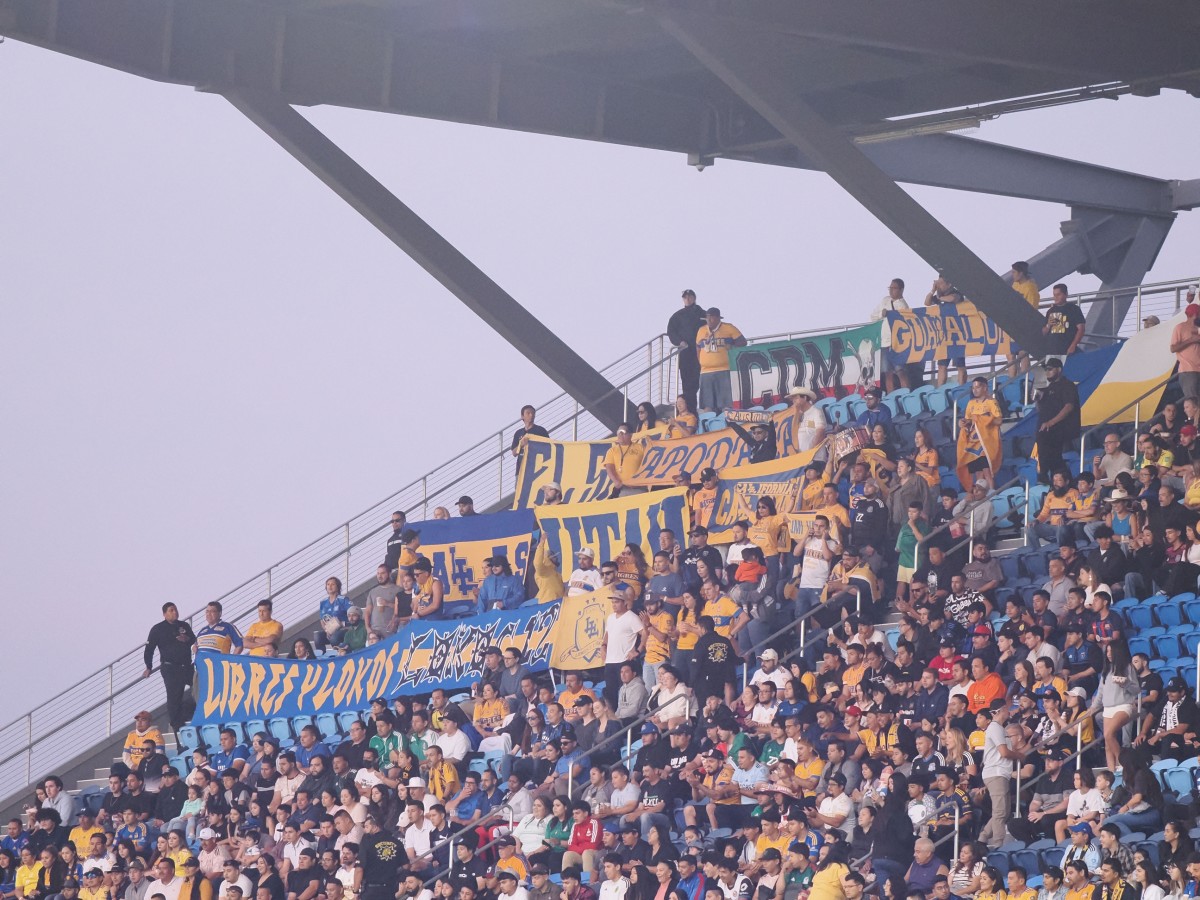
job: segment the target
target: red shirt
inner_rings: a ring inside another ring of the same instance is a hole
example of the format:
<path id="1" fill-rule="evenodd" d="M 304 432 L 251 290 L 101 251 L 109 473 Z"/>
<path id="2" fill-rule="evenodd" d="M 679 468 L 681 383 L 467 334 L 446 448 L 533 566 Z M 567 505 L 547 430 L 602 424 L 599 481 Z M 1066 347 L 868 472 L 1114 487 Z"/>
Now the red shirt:
<path id="1" fill-rule="evenodd" d="M 570 852 L 581 853 L 587 850 L 598 850 L 601 845 L 601 839 L 602 827 L 600 821 L 593 817 L 588 817 L 581 823 L 574 824 L 572 829 L 571 836 L 566 849 Z"/>
<path id="2" fill-rule="evenodd" d="M 928 667 L 938 672 L 939 682 L 943 683 L 951 681 L 953 664 L 962 660 L 962 656 L 956 654 L 947 660 L 939 654 L 930 662 Z"/>

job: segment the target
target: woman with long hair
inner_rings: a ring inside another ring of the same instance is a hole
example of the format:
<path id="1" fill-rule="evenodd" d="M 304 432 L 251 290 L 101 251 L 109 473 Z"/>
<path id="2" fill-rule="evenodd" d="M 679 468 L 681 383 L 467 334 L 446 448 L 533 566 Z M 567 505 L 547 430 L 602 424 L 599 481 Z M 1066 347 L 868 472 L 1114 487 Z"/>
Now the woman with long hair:
<path id="1" fill-rule="evenodd" d="M 786 681 L 780 693 L 779 706 L 777 715 L 785 718 L 790 716 L 799 714 L 809 703 L 808 692 L 800 678 L 794 677 Z"/>
<path id="2" fill-rule="evenodd" d="M 400 807 L 397 806 L 396 797 L 388 787 L 380 782 L 371 786 L 368 793 L 367 813 L 386 829 L 392 830 L 396 828 L 400 815 Z"/>
<path id="3" fill-rule="evenodd" d="M 343 585 L 339 578 L 331 576 L 325 582 L 327 597 L 319 602 L 320 627 L 317 637 L 317 649 L 322 652 L 331 645 L 335 646 L 341 643 L 348 624 L 348 615 L 351 603 L 348 598 L 342 594 Z"/>
<path id="4" fill-rule="evenodd" d="M 592 711 L 596 721 L 593 747 L 621 732 L 623 724 L 615 717 L 615 709 L 608 698 L 601 694 L 592 704 Z M 616 741 L 597 750 L 589 751 L 589 760 L 606 766 L 617 763 L 620 759 L 621 749 L 620 742 Z"/>
<path id="5" fill-rule="evenodd" d="M 788 515 L 791 511 L 796 498 L 793 496 L 785 509 L 779 509 L 773 497 L 765 496 L 758 499 L 755 506 L 755 518 L 747 532 L 747 538 L 762 552 L 768 571 L 769 583 L 778 584 L 785 554 L 789 545 L 788 530 Z"/>
<path id="6" fill-rule="evenodd" d="M 1159 883 L 1160 876 L 1158 870 L 1151 861 L 1137 862 L 1129 880 L 1140 890 L 1139 900 L 1164 900 L 1165 892 Z"/>
<path id="7" fill-rule="evenodd" d="M 985 865 L 979 875 L 979 888 L 975 895 L 974 900 L 1000 900 L 1004 895 L 1004 878 L 997 867 Z"/>
<path id="8" fill-rule="evenodd" d="M 1123 784 L 1128 788 L 1129 796 L 1106 820 L 1106 824 L 1113 824 L 1119 827 L 1124 835 L 1138 830 L 1147 834 L 1156 832 L 1162 820 L 1163 797 L 1156 777 L 1151 771 L 1148 759 L 1140 752 L 1130 747 L 1124 747 L 1118 752 Z"/>
<path id="9" fill-rule="evenodd" d="M 669 729 L 682 724 L 696 715 L 696 701 L 689 686 L 683 679 L 682 673 L 669 664 L 662 664 L 659 669 L 657 683 L 652 689 L 646 703 L 647 709 L 655 716 L 652 720 L 664 733 Z"/>
<path id="10" fill-rule="evenodd" d="M 1132 665 L 1128 646 L 1123 639 L 1112 639 L 1106 649 L 1106 663 L 1102 673 L 1100 684 L 1091 708 L 1092 712 L 1102 711 L 1102 717 L 1105 753 L 1108 769 L 1119 773 L 1119 756 L 1122 744 L 1121 738 L 1124 727 L 1132 719 L 1140 690 L 1140 680 Z"/>
<path id="11" fill-rule="evenodd" d="M 674 413 L 667 421 L 667 439 L 679 439 L 689 437 L 695 434 L 698 427 L 698 416 L 692 400 L 686 395 L 680 394 L 675 401 Z"/>
<path id="12" fill-rule="evenodd" d="M 1098 829 L 1102 816 L 1106 813 L 1107 805 L 1096 787 L 1096 780 L 1093 770 L 1087 767 L 1081 767 L 1074 772 L 1074 789 L 1069 796 L 1065 817 L 1055 822 L 1055 840 L 1060 843 L 1067 840 L 1069 828 L 1081 822 L 1088 822 L 1094 830 Z"/>
<path id="13" fill-rule="evenodd" d="M 649 577 L 649 567 L 643 551 L 640 545 L 635 543 L 626 543 L 618 555 L 616 562 L 618 569 L 618 580 L 628 585 L 633 589 L 635 595 L 640 597 L 643 593 Z"/>
<path id="14" fill-rule="evenodd" d="M 899 879 L 903 884 L 904 874 L 913 858 L 914 836 L 912 821 L 908 815 L 907 806 L 909 800 L 908 779 L 902 772 L 893 771 L 889 777 L 887 793 L 879 810 L 873 830 L 875 834 L 874 851 L 871 864 L 877 880 L 887 882 L 894 878 Z M 908 887 L 899 897 L 904 898 Z"/>
<path id="15" fill-rule="evenodd" d="M 276 860 L 271 853 L 261 853 L 257 858 L 257 867 L 259 875 L 256 890 L 269 889 L 271 900 L 285 900 L 287 892 L 283 881 L 278 873 Z"/>
<path id="16" fill-rule="evenodd" d="M 657 412 L 654 405 L 648 401 L 644 401 L 637 406 L 637 425 L 635 429 L 635 433 L 649 432 L 655 429 L 658 425 Z"/>
<path id="17" fill-rule="evenodd" d="M 535 859 L 544 863 L 554 873 L 560 872 L 562 868 L 561 862 L 570 838 L 573 825 L 570 810 L 570 804 L 565 796 L 556 796 L 551 803 L 550 808 L 551 814 L 546 825 L 544 843 L 544 851 L 526 855 L 531 862 Z"/>
<path id="18" fill-rule="evenodd" d="M 969 751 L 967 738 L 959 728 L 948 727 L 942 730 L 941 741 L 941 751 L 945 757 L 946 765 L 954 770 L 956 782 L 961 785 L 978 774 L 976 762 L 973 754 Z"/>
<path id="19" fill-rule="evenodd" d="M 367 817 L 368 811 L 366 805 L 360 802 L 360 793 L 356 785 L 352 781 L 343 785 L 339 793 L 339 804 L 351 817 L 355 824 L 361 826 Z"/>
<path id="20" fill-rule="evenodd" d="M 306 638 L 296 638 L 293 643 L 293 647 L 288 658 L 294 660 L 311 660 L 315 659 L 317 655 L 311 642 Z"/>
<path id="21" fill-rule="evenodd" d="M 985 865 L 984 858 L 987 853 L 981 853 L 979 844 L 966 840 L 961 845 L 958 856 L 950 870 L 948 878 L 951 894 L 956 897 L 965 898 L 974 895 L 980 888 L 980 877 Z"/>
<path id="22" fill-rule="evenodd" d="M 19 863 L 17 855 L 11 849 L 0 849 L 0 900 L 17 900 L 16 881 L 16 875 Z"/>
<path id="23" fill-rule="evenodd" d="M 659 888 L 658 880 L 650 871 L 646 865 L 635 862 L 631 867 L 629 879 L 629 887 L 624 896 L 626 900 L 653 900 Z"/>
<path id="24" fill-rule="evenodd" d="M 698 623 L 702 603 L 697 592 L 686 589 L 681 594 L 681 605 L 675 623 L 670 633 L 672 646 L 671 663 L 677 670 L 683 673 L 689 672 L 692 653 L 700 635 Z"/>
<path id="25" fill-rule="evenodd" d="M 652 852 L 650 857 L 647 861 L 647 866 L 654 867 L 661 861 L 673 862 L 679 858 L 678 850 L 671 841 L 669 829 L 661 823 L 655 823 L 650 829 L 647 836 L 647 840 Z"/>
<path id="26" fill-rule="evenodd" d="M 914 451 L 913 458 L 915 471 L 928 483 L 931 489 L 936 492 L 941 490 L 941 479 L 939 471 L 939 457 L 932 436 L 925 426 L 919 426 L 914 433 Z"/>
<path id="27" fill-rule="evenodd" d="M 843 840 L 828 842 L 821 846 L 817 865 L 809 895 L 809 900 L 846 900 L 842 880 L 849 872 L 849 844 Z"/>
<path id="28" fill-rule="evenodd" d="M 1195 846 L 1193 841 L 1184 822 L 1180 820 L 1173 820 L 1166 823 L 1163 832 L 1163 839 L 1159 845 L 1159 865 L 1164 873 L 1169 873 L 1169 868 L 1172 864 L 1176 864 L 1182 869 L 1186 869 L 1190 855 L 1194 852 Z"/>
<path id="29" fill-rule="evenodd" d="M 545 861 L 540 858 L 548 851 L 545 842 L 546 832 L 550 819 L 550 799 L 544 795 L 536 795 L 532 802 L 532 811 L 516 822 L 513 831 L 513 835 L 517 842 L 519 852 L 529 860 L 531 864 L 538 861 Z"/>

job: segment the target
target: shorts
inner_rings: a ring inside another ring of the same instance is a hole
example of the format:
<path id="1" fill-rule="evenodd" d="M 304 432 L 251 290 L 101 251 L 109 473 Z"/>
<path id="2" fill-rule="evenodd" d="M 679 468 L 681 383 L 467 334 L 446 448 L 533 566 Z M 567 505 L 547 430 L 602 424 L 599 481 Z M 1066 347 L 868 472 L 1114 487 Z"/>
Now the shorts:
<path id="1" fill-rule="evenodd" d="M 989 461 L 986 456 L 979 456 L 967 464 L 966 468 L 968 472 L 978 472 L 990 469 Z"/>
<path id="2" fill-rule="evenodd" d="M 731 408 L 733 404 L 731 381 L 731 373 L 728 371 L 700 373 L 698 407 L 702 409 L 715 410 L 723 410 Z"/>
<path id="3" fill-rule="evenodd" d="M 888 348 L 881 348 L 880 357 L 880 366 L 879 371 L 882 373 L 889 373 L 897 371 L 903 368 L 903 364 L 897 365 L 893 363 Z"/>
<path id="4" fill-rule="evenodd" d="M 939 368 L 946 368 L 951 365 L 958 367 L 965 367 L 965 356 L 959 356 L 937 361 Z"/>
<path id="5" fill-rule="evenodd" d="M 896 579 L 898 583 L 910 584 L 915 574 L 916 568 L 914 567 L 898 566 L 897 569 Z"/>
<path id="6" fill-rule="evenodd" d="M 1134 712 L 1134 708 L 1132 704 L 1122 704 L 1112 707 L 1106 707 L 1103 712 L 1103 718 L 1108 719 L 1113 718 L 1120 713 L 1124 713 L 1132 719 Z"/>

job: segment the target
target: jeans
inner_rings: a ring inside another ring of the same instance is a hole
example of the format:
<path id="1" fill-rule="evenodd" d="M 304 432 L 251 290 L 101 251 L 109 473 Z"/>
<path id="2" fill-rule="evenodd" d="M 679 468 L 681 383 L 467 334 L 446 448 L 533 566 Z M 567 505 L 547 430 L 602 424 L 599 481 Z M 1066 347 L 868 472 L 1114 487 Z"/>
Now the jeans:
<path id="1" fill-rule="evenodd" d="M 644 662 L 642 676 L 645 684 L 648 690 L 652 690 L 656 684 L 658 671 L 665 662 L 653 663 Z"/>
<path id="2" fill-rule="evenodd" d="M 1142 812 L 1132 812 L 1122 813 L 1108 818 L 1105 824 L 1115 824 L 1121 829 L 1122 835 L 1127 835 L 1135 831 L 1146 833 L 1151 833 L 1157 830 L 1161 825 L 1161 812 L 1153 807 Z"/>
<path id="3" fill-rule="evenodd" d="M 1040 547 L 1042 540 L 1049 542 L 1059 541 L 1060 528 L 1045 522 L 1033 521 L 1024 529 L 1029 545 L 1036 549 Z"/>
<path id="4" fill-rule="evenodd" d="M 1137 572 L 1131 572 L 1126 574 L 1124 581 L 1124 592 L 1126 598 L 1146 599 L 1152 592 L 1146 578 L 1141 574 Z"/>
<path id="5" fill-rule="evenodd" d="M 702 410 L 711 410 L 719 413 L 731 407 L 733 402 L 731 378 L 731 373 L 727 370 L 720 372 L 700 373 L 698 408 Z"/>
<path id="6" fill-rule="evenodd" d="M 821 590 L 816 588 L 804 588 L 802 587 L 797 589 L 797 595 L 795 603 L 796 617 L 798 618 L 816 607 L 820 604 L 820 600 Z"/>

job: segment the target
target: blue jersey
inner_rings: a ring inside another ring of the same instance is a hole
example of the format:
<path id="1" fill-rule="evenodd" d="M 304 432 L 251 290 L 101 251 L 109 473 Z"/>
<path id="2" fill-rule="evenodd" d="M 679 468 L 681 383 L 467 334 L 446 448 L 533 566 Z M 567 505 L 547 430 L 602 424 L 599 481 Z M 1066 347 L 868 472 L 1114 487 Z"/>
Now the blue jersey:
<path id="1" fill-rule="evenodd" d="M 292 750 L 296 758 L 297 765 L 304 769 L 308 768 L 313 758 L 320 756 L 324 757 L 328 760 L 331 756 L 331 752 L 327 746 L 321 742 L 317 742 L 310 748 L 305 748 L 301 745 L 297 744 Z"/>
<path id="2" fill-rule="evenodd" d="M 206 626 L 197 632 L 197 653 L 208 651 L 229 654 L 233 648 L 242 649 L 243 645 L 242 635 L 236 627 L 226 621 L 218 621 L 214 626 Z"/>
<path id="3" fill-rule="evenodd" d="M 130 840 L 138 850 L 144 850 L 148 848 L 149 844 L 149 832 L 147 826 L 136 822 L 132 825 L 128 826 L 122 826 L 116 833 L 117 841 Z"/>
<path id="4" fill-rule="evenodd" d="M 319 616 L 323 619 L 332 617 L 337 619 L 343 624 L 348 623 L 348 612 L 351 605 L 349 600 L 344 596 L 340 596 L 331 602 L 327 597 L 320 602 L 319 609 Z"/>
<path id="5" fill-rule="evenodd" d="M 237 745 L 231 750 L 227 752 L 223 750 L 213 754 L 210 758 L 210 765 L 219 773 L 234 768 L 234 762 L 238 760 L 245 762 L 249 760 L 249 751 L 245 746 Z"/>

